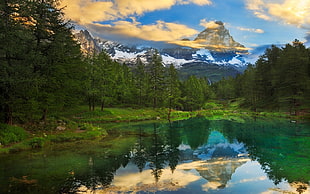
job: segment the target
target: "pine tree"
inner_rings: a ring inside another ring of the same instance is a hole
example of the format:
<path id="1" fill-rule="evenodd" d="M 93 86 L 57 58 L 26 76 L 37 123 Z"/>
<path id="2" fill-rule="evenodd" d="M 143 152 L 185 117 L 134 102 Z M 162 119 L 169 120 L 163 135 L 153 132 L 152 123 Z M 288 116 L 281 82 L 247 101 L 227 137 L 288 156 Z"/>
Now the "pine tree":
<path id="1" fill-rule="evenodd" d="M 3 114 L 2 117 L 5 123 L 12 124 L 14 119 L 16 120 L 23 121 L 27 118 L 31 118 L 37 104 L 34 99 L 35 98 L 34 94 L 36 90 L 36 77 L 33 73 L 32 68 L 32 62 L 36 56 L 33 51 L 33 38 L 31 28 L 33 24 L 32 19 L 29 15 L 29 11 L 26 1 L 16 0 L 5 0 L 0 3 L 0 50 L 0 91 L 1 95 L 0 99 L 0 109 Z"/>
<path id="2" fill-rule="evenodd" d="M 152 100 L 153 108 L 156 108 L 162 106 L 164 101 L 165 91 L 165 84 L 164 75 L 165 71 L 164 66 L 163 66 L 161 57 L 158 52 L 157 50 L 156 50 L 152 57 L 152 60 L 150 66 L 150 74 L 149 72 L 150 78 L 150 96 Z"/>
<path id="3" fill-rule="evenodd" d="M 257 84 L 255 78 L 255 69 L 253 66 L 249 65 L 243 76 L 244 76 L 243 80 L 244 82 L 242 87 L 243 95 L 244 99 L 245 97 L 245 104 L 250 107 L 255 111 L 257 110 L 258 98 L 258 91 L 256 90 L 257 86 Z"/>
<path id="4" fill-rule="evenodd" d="M 289 107 L 290 114 L 296 114 L 300 109 L 301 104 L 303 103 L 304 93 L 307 87 L 306 82 L 307 84 L 307 67 L 309 63 L 309 56 L 307 51 L 303 44 L 297 40 L 295 40 L 292 45 L 288 44 L 283 48 L 279 59 L 276 65 L 276 78 L 274 82 L 274 86 L 276 87 L 277 93 L 276 93 L 280 103 L 280 107 Z"/>
<path id="5" fill-rule="evenodd" d="M 183 83 L 182 87 L 183 91 L 182 90 L 183 102 L 184 108 L 187 110 L 195 110 L 201 108 L 202 108 L 203 105 L 205 101 L 205 93 L 203 83 L 195 76 L 191 76 Z"/>
<path id="6" fill-rule="evenodd" d="M 278 104 L 277 100 L 275 96 L 275 90 L 272 83 L 273 81 L 273 77 L 274 77 L 273 73 L 275 69 L 275 64 L 276 64 L 280 54 L 281 50 L 277 47 L 273 45 L 270 49 L 266 49 L 264 55 L 260 56 L 256 63 L 255 64 L 255 82 L 257 87 L 256 88 L 258 101 L 258 107 L 263 108 L 267 108 L 267 107 L 271 109 L 276 108 Z"/>
<path id="7" fill-rule="evenodd" d="M 17 120 L 22 121 L 30 120 L 40 109 L 42 119 L 45 120 L 49 109 L 58 110 L 73 103 L 79 98 L 73 98 L 78 92 L 79 81 L 81 65 L 79 45 L 73 39 L 71 32 L 71 27 L 68 23 L 64 21 L 63 16 L 60 10 L 56 8 L 56 1 L 50 0 L 43 0 L 25 1 L 17 0 L 1 2 L 0 12 L 3 16 L 0 21 L 1 28 L 0 33 L 0 38 L 3 43 L 0 47 L 1 73 L 0 90 L 3 91 L 3 102 L 1 106 L 5 113 L 5 118 L 6 122 L 12 123 L 13 117 Z"/>
<path id="8" fill-rule="evenodd" d="M 173 64 L 171 64 L 168 69 L 168 75 L 166 80 L 167 84 L 168 105 L 169 111 L 168 116 L 168 120 L 170 120 L 171 109 L 173 108 L 180 107 L 181 92 L 180 89 L 180 82 L 178 77 L 178 73 Z"/>
<path id="9" fill-rule="evenodd" d="M 148 76 L 146 71 L 145 64 L 143 64 L 140 58 L 138 58 L 136 64 L 136 69 L 134 70 L 135 84 L 136 86 L 138 99 L 137 100 L 137 104 L 141 106 L 142 105 L 146 105 L 147 98 L 148 82 Z"/>
<path id="10" fill-rule="evenodd" d="M 29 1 L 29 6 L 31 10 L 31 16 L 36 24 L 32 29 L 35 40 L 35 46 L 36 44 L 35 52 L 37 56 L 34 65 L 33 71 L 39 74 L 39 82 L 38 101 L 40 102 L 39 106 L 43 111 L 42 120 L 45 120 L 49 109 L 58 110 L 70 104 L 66 102 L 72 101 L 72 97 L 68 97 L 67 93 L 72 91 L 69 89 L 79 86 L 78 80 L 81 64 L 80 56 L 81 56 L 79 45 L 74 40 L 71 32 L 72 28 L 69 23 L 64 20 L 63 15 L 60 9 L 56 8 L 57 1 L 51 0 L 39 0 L 35 1 Z"/>

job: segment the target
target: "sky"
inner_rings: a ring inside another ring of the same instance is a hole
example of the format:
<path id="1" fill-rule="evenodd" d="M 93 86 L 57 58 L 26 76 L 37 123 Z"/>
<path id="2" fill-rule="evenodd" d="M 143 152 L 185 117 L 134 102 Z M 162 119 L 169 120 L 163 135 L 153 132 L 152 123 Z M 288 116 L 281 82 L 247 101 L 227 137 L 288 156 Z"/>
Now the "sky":
<path id="1" fill-rule="evenodd" d="M 71 20 L 78 28 L 87 29 L 95 36 L 106 39 L 126 43 L 138 44 L 159 43 L 179 43 L 181 39 L 187 38 L 192 40 L 202 31 L 206 28 L 210 28 L 214 27 L 216 21 L 222 21 L 235 40 L 248 48 L 253 48 L 264 45 L 291 43 L 295 38 L 309 45 L 310 39 L 310 0 L 62 0 L 60 6 L 64 8 L 65 17 Z"/>

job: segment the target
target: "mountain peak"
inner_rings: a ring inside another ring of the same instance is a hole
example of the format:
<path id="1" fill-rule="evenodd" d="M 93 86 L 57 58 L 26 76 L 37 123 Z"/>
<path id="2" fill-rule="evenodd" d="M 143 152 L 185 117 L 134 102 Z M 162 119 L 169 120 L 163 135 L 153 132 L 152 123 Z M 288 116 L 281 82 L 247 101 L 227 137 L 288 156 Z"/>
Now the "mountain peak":
<path id="1" fill-rule="evenodd" d="M 221 21 L 215 21 L 216 24 L 224 26 L 224 23 Z"/>
<path id="2" fill-rule="evenodd" d="M 241 44 L 235 41 L 228 31 L 225 27 L 223 22 L 221 21 L 215 21 L 213 25 L 207 28 L 198 34 L 198 36 L 193 40 L 207 46 L 204 48 L 208 49 L 221 52 L 234 51 L 238 51 L 247 52 L 245 47 Z"/>

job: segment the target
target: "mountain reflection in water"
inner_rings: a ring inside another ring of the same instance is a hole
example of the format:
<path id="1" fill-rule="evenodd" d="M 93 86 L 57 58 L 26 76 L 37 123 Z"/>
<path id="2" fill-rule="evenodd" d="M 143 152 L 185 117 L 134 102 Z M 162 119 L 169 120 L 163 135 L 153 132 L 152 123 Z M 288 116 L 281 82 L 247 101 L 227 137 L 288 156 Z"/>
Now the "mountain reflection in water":
<path id="1" fill-rule="evenodd" d="M 295 182 L 289 183 L 282 181 L 276 185 L 270 179 L 263 170 L 259 162 L 251 160 L 244 144 L 237 141 L 237 139 L 228 140 L 220 131 L 210 129 L 210 123 L 206 122 L 201 128 L 191 128 L 192 133 L 196 133 L 195 129 L 201 130 L 198 134 L 192 134 L 188 133 L 186 124 L 182 123 L 176 128 L 185 128 L 184 134 L 190 135 L 190 139 L 179 134 L 181 138 L 175 138 L 177 135 L 170 139 L 175 141 L 177 139 L 182 141 L 177 147 L 177 149 L 171 152 L 174 149 L 168 141 L 162 141 L 160 127 L 154 124 L 153 145 L 153 160 L 144 159 L 141 166 L 138 161 L 141 155 L 148 156 L 145 149 L 141 149 L 141 144 L 142 140 L 137 144 L 140 150 L 134 149 L 131 152 L 133 160 L 125 168 L 121 168 L 116 171 L 116 175 L 113 181 L 109 187 L 102 191 L 117 192 L 164 192 L 173 191 L 179 193 L 201 193 L 206 192 L 217 193 L 271 193 L 278 192 L 305 193 L 309 192 L 309 185 L 304 183 Z M 171 160 L 174 156 L 178 163 L 176 166 L 171 165 Z M 169 144 L 161 145 L 161 141 Z M 192 138 L 196 135 L 196 141 Z M 201 145 L 199 145 L 203 142 L 207 142 Z M 137 165 L 140 170 L 136 169 Z"/>
<path id="2" fill-rule="evenodd" d="M 267 194 L 276 193 L 309 193 L 310 169 L 310 128 L 308 124 L 298 124 L 285 121 L 247 121 L 241 122 L 223 121 L 211 121 L 204 118 L 195 118 L 187 120 L 168 123 L 117 125 L 109 131 L 112 140 L 105 140 L 95 143 L 78 142 L 69 144 L 67 148 L 58 145 L 26 156 L 22 154 L 16 154 L 5 156 L 0 156 L 0 171 L 4 173 L 0 177 L 0 193 L 148 193 L 152 192 L 159 193 L 259 193 Z"/>

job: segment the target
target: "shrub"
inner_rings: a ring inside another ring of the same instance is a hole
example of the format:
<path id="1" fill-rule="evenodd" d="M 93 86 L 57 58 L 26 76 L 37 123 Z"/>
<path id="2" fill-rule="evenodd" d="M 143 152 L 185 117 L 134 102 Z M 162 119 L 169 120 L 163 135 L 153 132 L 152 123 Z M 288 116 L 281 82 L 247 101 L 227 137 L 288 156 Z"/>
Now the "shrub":
<path id="1" fill-rule="evenodd" d="M 31 141 L 30 139 L 29 145 L 33 148 L 42 148 L 45 142 L 45 139 L 42 137 L 37 137 L 33 138 Z"/>
<path id="2" fill-rule="evenodd" d="M 3 124 L 0 124 L 0 143 L 3 145 L 7 145 L 11 143 L 16 143 L 21 141 L 27 138 L 27 133 L 24 129 L 20 127 Z"/>

